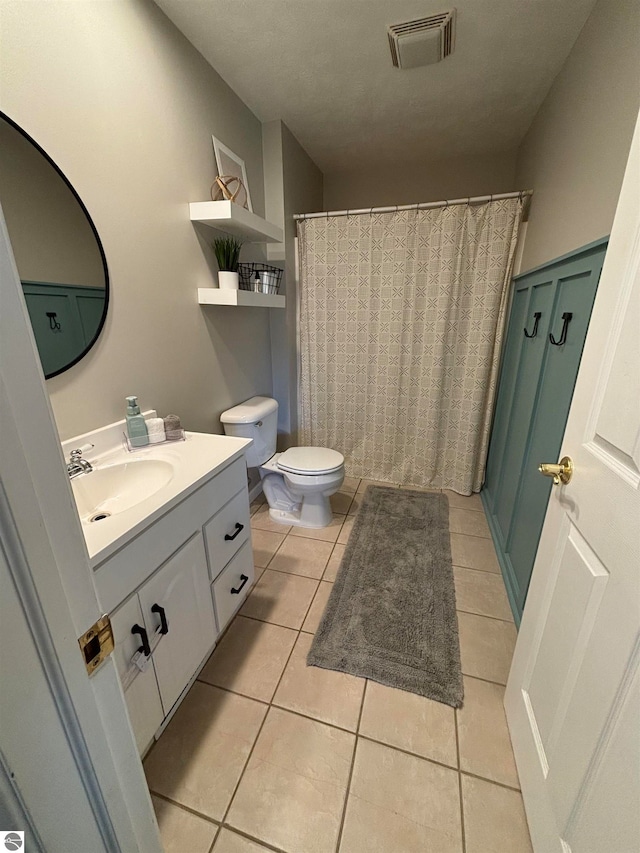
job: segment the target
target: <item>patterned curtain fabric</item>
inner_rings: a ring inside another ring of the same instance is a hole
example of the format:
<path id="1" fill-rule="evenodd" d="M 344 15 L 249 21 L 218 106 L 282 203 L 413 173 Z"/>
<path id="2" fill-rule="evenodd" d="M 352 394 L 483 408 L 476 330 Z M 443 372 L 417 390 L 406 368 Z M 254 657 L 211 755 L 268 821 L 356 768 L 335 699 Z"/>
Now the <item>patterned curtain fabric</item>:
<path id="1" fill-rule="evenodd" d="M 410 485 L 451 489 L 464 495 L 481 489 L 483 478 L 511 272 L 523 202 L 517 198 L 476 205 L 458 205 L 435 209 L 308 219 L 298 222 L 300 263 L 299 314 L 300 388 L 299 396 L 300 444 L 332 447 L 345 455 L 347 475 Z"/>

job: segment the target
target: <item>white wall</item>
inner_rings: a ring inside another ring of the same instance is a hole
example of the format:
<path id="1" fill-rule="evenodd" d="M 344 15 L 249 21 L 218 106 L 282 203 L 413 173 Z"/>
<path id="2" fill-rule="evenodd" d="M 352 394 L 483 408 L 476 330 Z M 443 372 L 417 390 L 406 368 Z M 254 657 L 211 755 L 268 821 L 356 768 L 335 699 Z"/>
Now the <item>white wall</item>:
<path id="1" fill-rule="evenodd" d="M 504 192 L 528 188 L 517 184 L 515 177 L 516 151 L 509 151 L 436 161 L 428 160 L 419 163 L 403 162 L 381 165 L 375 171 L 369 170 L 326 174 L 324 182 L 324 210 L 333 210 L 425 202 Z"/>
<path id="2" fill-rule="evenodd" d="M 266 205 L 268 218 L 284 227 L 285 243 L 281 246 L 270 247 L 269 260 L 283 261 L 287 302 L 285 311 L 275 310 L 271 312 L 271 329 L 274 396 L 279 400 L 279 448 L 283 449 L 297 442 L 297 395 L 298 381 L 297 370 L 295 248 L 296 224 L 292 215 L 321 209 L 323 201 L 323 175 L 284 123 L 275 121 L 263 125 L 263 147 L 265 158 Z"/>
<path id="3" fill-rule="evenodd" d="M 198 232 L 188 220 L 188 201 L 207 200 L 215 169 L 210 134 L 214 134 L 245 160 L 254 209 L 264 213 L 261 125 L 257 119 L 150 0 L 84 0 L 80 2 L 0 0 L 1 49 L 0 54 L 0 108 L 18 123 L 49 153 L 72 183 L 89 210 L 103 241 L 111 278 L 111 303 L 107 322 L 97 345 L 80 363 L 47 384 L 62 439 L 122 417 L 126 394 L 139 394 L 141 406 L 180 414 L 187 428 L 221 432 L 217 416 L 225 408 L 257 393 L 272 393 L 269 316 L 263 309 L 202 309 L 197 303 L 196 287 L 211 285 L 212 254 L 205 245 L 206 228 Z"/>
<path id="4" fill-rule="evenodd" d="M 636 0 L 599 0 L 534 120 L 519 150 L 516 177 L 517 186 L 534 188 L 522 265 L 524 271 L 607 235 L 610 231 L 640 103 L 640 3 Z"/>

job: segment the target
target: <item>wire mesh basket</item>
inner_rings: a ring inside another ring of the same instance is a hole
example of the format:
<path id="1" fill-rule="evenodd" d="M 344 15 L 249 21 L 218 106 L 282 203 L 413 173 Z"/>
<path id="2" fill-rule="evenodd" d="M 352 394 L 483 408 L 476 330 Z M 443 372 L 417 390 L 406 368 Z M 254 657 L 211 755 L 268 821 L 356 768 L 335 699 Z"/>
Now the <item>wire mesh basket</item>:
<path id="1" fill-rule="evenodd" d="M 238 266 L 240 289 L 247 290 L 269 294 L 278 294 L 280 287 L 283 273 L 282 269 L 270 265 L 254 262 L 252 263 L 240 263 Z"/>

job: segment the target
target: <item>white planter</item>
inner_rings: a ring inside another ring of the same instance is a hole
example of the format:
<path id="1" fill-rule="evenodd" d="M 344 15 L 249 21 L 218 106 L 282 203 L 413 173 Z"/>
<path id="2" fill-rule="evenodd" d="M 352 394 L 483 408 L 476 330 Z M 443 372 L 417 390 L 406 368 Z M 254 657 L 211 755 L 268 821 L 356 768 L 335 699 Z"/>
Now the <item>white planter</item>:
<path id="1" fill-rule="evenodd" d="M 239 276 L 238 272 L 224 271 L 219 271 L 218 276 L 219 288 L 224 289 L 239 290 Z"/>

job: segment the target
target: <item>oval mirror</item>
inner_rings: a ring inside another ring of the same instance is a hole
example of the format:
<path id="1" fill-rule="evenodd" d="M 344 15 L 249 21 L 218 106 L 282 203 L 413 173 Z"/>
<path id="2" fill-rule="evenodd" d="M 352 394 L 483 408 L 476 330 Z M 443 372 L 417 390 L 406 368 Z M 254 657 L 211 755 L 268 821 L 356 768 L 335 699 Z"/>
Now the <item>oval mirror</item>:
<path id="1" fill-rule="evenodd" d="M 76 363 L 92 348 L 103 327 L 108 306 L 109 288 L 107 265 L 102 245 L 94 225 L 82 201 L 60 169 L 34 140 L 4 114 L 0 112 L 0 198 L 45 377 L 49 378 L 66 370 Z"/>

